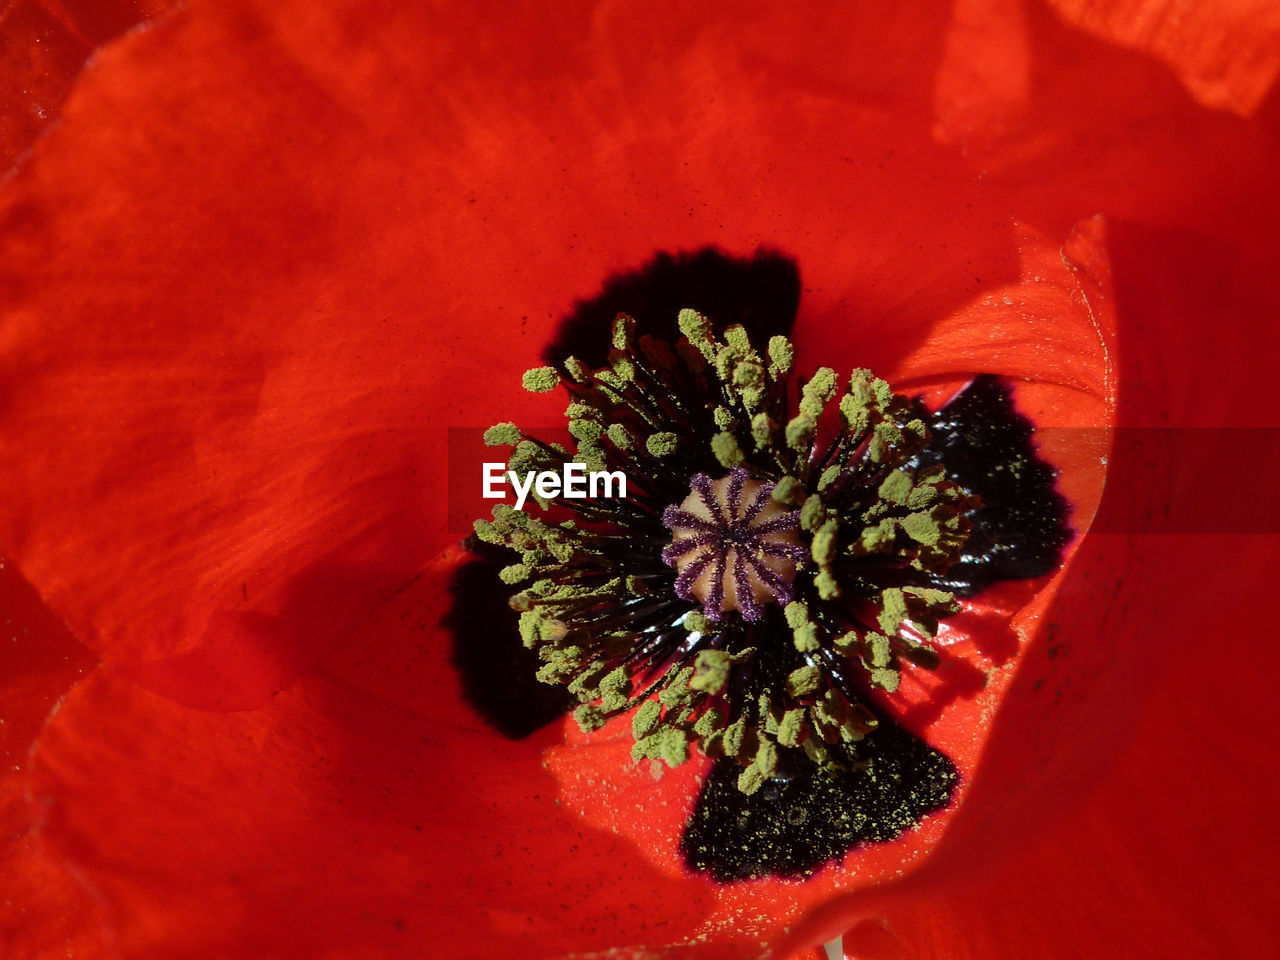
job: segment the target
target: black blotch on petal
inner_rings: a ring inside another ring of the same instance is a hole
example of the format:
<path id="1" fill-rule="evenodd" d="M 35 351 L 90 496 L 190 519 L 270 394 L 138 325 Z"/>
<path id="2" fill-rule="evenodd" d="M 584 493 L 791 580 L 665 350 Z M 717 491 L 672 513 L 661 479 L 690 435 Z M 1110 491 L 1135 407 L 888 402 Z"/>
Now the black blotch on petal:
<path id="1" fill-rule="evenodd" d="M 741 768 L 734 759 L 719 759 L 705 782 L 681 840 L 680 849 L 686 865 L 724 883 L 765 877 L 806 877 L 828 862 L 839 860 L 856 845 L 893 840 L 948 803 L 958 778 L 954 764 L 943 754 L 884 717 L 880 726 L 859 744 L 859 755 L 867 761 L 863 768 L 829 775 L 815 769 L 791 779 L 769 781 L 751 796 L 741 793 L 736 784 Z"/>
<path id="2" fill-rule="evenodd" d="M 968 596 L 997 581 L 1034 578 L 1053 572 L 1060 563 L 1062 550 L 1072 535 L 1066 520 L 1069 505 L 1054 487 L 1056 471 L 1039 457 L 1032 442 L 1033 424 L 1013 408 L 1010 385 L 999 377 L 982 374 L 934 416 L 930 425 L 932 437 L 922 463 L 942 462 L 950 478 L 981 498 L 983 506 L 970 515 L 974 525 L 960 560 L 929 582 Z"/>
<path id="3" fill-rule="evenodd" d="M 443 623 L 452 633 L 451 659 L 460 675 L 465 699 L 497 730 L 511 739 L 522 739 L 568 712 L 575 703 L 564 686 L 545 684 L 535 678 L 541 664 L 535 652 L 523 647 L 518 630 L 518 616 L 507 604 L 508 589 L 501 583 L 497 572 L 513 558 L 504 552 L 500 554 L 482 544 L 470 544 L 479 554 L 456 571 L 450 585 L 453 603 Z"/>
<path id="4" fill-rule="evenodd" d="M 611 326 L 618 313 L 625 312 L 637 320 L 637 331 L 674 342 L 680 335 L 676 319 L 680 308 L 694 308 L 711 319 L 719 330 L 734 323 L 743 324 L 755 344 L 764 345 L 772 335 L 791 333 L 801 294 L 798 266 L 792 259 L 772 250 L 759 249 L 750 257 L 736 257 L 711 247 L 692 252 L 660 253 L 637 270 L 610 277 L 599 295 L 580 303 L 563 319 L 552 342 L 543 350 L 543 361 L 558 366 L 571 354 L 593 367 L 605 366 L 610 345 Z"/>

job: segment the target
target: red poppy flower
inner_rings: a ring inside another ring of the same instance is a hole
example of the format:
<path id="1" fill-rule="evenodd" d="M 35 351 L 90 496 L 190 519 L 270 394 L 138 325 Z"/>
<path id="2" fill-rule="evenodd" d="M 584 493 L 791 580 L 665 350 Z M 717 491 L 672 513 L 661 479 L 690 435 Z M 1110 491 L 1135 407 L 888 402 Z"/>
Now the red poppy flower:
<path id="1" fill-rule="evenodd" d="M 226 0 L 192 4 L 157 28 L 107 48 L 0 197 L 4 297 L 0 540 L 53 614 L 12 581 L 15 634 L 5 692 L 7 938 L 14 955 L 163 956 L 780 956 L 839 934 L 854 954 L 1263 956 L 1275 910 L 1266 798 L 1278 786 L 1261 753 L 1271 733 L 1257 709 L 1278 663 L 1251 616 L 1275 555 L 1265 430 L 1120 435 L 1104 472 L 1110 433 L 1043 432 L 1079 531 L 1088 528 L 1110 477 L 1098 522 L 1050 581 L 993 591 L 975 602 L 953 662 L 988 668 L 985 686 L 945 671 L 903 703 L 907 721 L 955 759 L 964 781 L 953 805 L 896 841 L 858 850 L 808 880 L 717 884 L 682 867 L 676 846 L 702 770 L 690 763 L 661 775 L 629 761 L 629 737 L 551 727 L 522 742 L 501 739 L 463 703 L 441 624 L 460 551 L 446 521 L 447 428 L 556 415 L 520 394 L 519 382 L 572 302 L 661 249 L 777 247 L 797 258 L 805 285 L 794 337 L 801 366 L 870 367 L 900 388 L 935 395 L 981 371 L 1016 379 L 1018 405 L 1043 428 L 1271 427 L 1268 374 L 1275 357 L 1276 177 L 1264 54 L 1216 72 L 1172 41 L 1152 45 L 1177 71 L 1105 37 L 1129 21 L 1071 9 L 1092 35 L 1038 6 L 972 3 L 728 15 L 627 3 L 500 11 Z"/>

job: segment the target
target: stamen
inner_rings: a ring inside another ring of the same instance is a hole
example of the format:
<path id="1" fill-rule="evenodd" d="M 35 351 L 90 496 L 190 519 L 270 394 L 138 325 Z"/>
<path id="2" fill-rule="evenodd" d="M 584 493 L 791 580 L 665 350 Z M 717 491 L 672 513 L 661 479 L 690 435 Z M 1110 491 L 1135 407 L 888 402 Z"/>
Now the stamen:
<path id="1" fill-rule="evenodd" d="M 847 772 L 863 763 L 861 742 L 879 721 L 865 699 L 868 685 L 893 692 L 904 664 L 929 670 L 938 664 L 930 645 L 939 619 L 957 609 L 952 594 L 931 585 L 961 556 L 974 504 L 939 464 L 922 461 L 929 436 L 918 405 L 861 369 L 842 382 L 823 367 L 806 383 L 792 383 L 793 349 L 783 337 L 769 342 L 767 363 L 741 328 L 728 327 L 720 340 L 706 317 L 682 310 L 678 323 L 685 337 L 670 346 L 643 336 L 637 348 L 630 318 L 618 317 L 607 368 L 593 369 L 568 358 L 562 379 L 553 368 L 526 373 L 525 388 L 540 392 L 562 384 L 571 397 L 566 414 L 576 451 L 530 438 L 509 422 L 486 431 L 486 444 L 512 446 L 510 470 L 556 470 L 573 460 L 594 469 L 623 469 L 628 477 L 628 498 L 534 498 L 539 506 L 576 515 L 558 523 L 503 506 L 475 526 L 478 538 L 514 553 L 501 580 L 526 586 L 511 598 L 525 646 L 538 651 L 540 680 L 566 686 L 581 703 L 574 716 L 586 731 L 632 710 L 635 757 L 681 763 L 695 744 L 706 756 L 732 758 L 741 770 L 737 785 L 746 794 L 798 767 Z"/>

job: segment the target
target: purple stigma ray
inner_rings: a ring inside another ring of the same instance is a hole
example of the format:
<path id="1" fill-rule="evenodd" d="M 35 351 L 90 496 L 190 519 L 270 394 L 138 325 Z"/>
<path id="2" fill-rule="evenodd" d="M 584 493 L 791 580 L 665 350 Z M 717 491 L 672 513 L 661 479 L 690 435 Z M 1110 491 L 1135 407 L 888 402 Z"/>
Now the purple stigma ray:
<path id="1" fill-rule="evenodd" d="M 690 480 L 690 495 L 682 504 L 665 507 L 661 522 L 676 535 L 661 554 L 663 562 L 678 569 L 674 592 L 683 599 L 701 603 L 704 616 L 719 621 L 725 612 L 736 609 L 746 621 L 760 620 L 765 614 L 764 601 L 786 603 L 795 596 L 790 584 L 792 570 L 771 567 L 765 558 L 799 564 L 807 560 L 810 552 L 792 536 L 799 528 L 799 510 L 778 513 L 785 508 L 770 498 L 775 485 L 754 481 L 746 469 L 738 467 L 715 482 L 700 472 Z"/>
<path id="2" fill-rule="evenodd" d="M 719 502 L 715 495 L 710 479 L 706 474 L 698 473 L 691 479 L 691 488 L 696 491 L 706 508 L 718 522 L 720 517 Z"/>
<path id="3" fill-rule="evenodd" d="M 784 604 L 788 603 L 793 597 L 791 586 L 772 570 L 751 556 L 740 558 L 752 567 L 757 576 L 774 592 L 779 603 Z"/>
<path id="4" fill-rule="evenodd" d="M 744 557 L 740 554 L 736 554 L 733 572 L 737 593 L 738 602 L 744 619 L 751 621 L 759 620 L 763 615 L 763 610 L 755 598 L 747 576 L 747 564 Z"/>
<path id="5" fill-rule="evenodd" d="M 750 524 L 771 500 L 771 495 L 775 485 L 766 483 L 758 492 L 741 518 L 744 522 Z"/>
<path id="6" fill-rule="evenodd" d="M 783 557 L 802 562 L 810 557 L 809 551 L 802 547 L 794 544 L 778 543 L 774 541 L 770 541 L 761 545 L 760 549 L 768 556 Z"/>
<path id="7" fill-rule="evenodd" d="M 673 541 L 662 553 L 662 561 L 668 565 L 673 565 L 674 560 L 706 545 L 700 537 L 688 537 Z"/>
<path id="8" fill-rule="evenodd" d="M 718 619 L 723 609 L 725 582 L 726 555 L 722 553 L 715 556 L 712 577 L 712 588 L 704 606 L 715 611 L 716 615 L 710 619 Z"/>
<path id="9" fill-rule="evenodd" d="M 739 467 L 732 470 L 728 493 L 728 502 L 729 510 L 727 515 L 731 518 L 742 518 L 742 491 L 748 476 L 747 471 Z"/>
<path id="10" fill-rule="evenodd" d="M 678 576 L 675 583 L 675 591 L 682 599 L 691 600 L 695 599 L 691 589 L 692 585 L 712 561 L 713 556 L 705 554 L 693 560 Z"/>
<path id="11" fill-rule="evenodd" d="M 681 509 L 673 506 L 667 506 L 664 511 L 662 517 L 663 524 L 669 529 L 680 527 L 709 532 L 714 532 L 720 528 L 713 522 Z"/>

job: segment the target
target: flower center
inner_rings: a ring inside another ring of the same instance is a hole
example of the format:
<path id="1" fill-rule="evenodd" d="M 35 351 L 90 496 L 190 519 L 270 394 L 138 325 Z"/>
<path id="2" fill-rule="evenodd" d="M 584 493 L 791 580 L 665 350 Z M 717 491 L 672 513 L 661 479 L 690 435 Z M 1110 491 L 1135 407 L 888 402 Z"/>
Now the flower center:
<path id="1" fill-rule="evenodd" d="M 759 620 L 763 614 L 763 602 L 789 603 L 793 598 L 792 586 L 798 564 L 809 555 L 799 539 L 799 511 L 787 509 L 770 498 L 775 485 L 752 479 L 746 469 L 738 468 L 714 481 L 701 472 L 692 478 L 690 493 L 679 506 L 670 506 L 663 512 L 663 524 L 672 531 L 672 543 L 663 551 L 662 560 L 677 570 L 675 592 L 683 599 L 700 601 L 707 617 L 718 621 L 726 611 L 737 610 L 747 620 Z"/>

